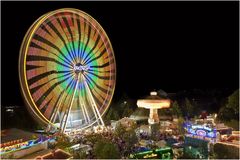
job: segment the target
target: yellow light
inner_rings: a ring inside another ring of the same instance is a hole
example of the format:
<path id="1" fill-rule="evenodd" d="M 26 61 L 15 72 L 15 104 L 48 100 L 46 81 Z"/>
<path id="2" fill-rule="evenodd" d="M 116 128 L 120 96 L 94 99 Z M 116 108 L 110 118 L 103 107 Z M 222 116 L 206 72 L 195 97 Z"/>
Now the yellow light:
<path id="1" fill-rule="evenodd" d="M 169 108 L 170 106 L 170 100 L 138 100 L 137 103 L 138 107 L 146 108 L 149 109 L 154 108 L 154 109 Z"/>
<path id="2" fill-rule="evenodd" d="M 156 157 L 158 155 L 153 153 L 151 154 L 149 154 L 143 157 L 144 158 L 149 158 Z"/>

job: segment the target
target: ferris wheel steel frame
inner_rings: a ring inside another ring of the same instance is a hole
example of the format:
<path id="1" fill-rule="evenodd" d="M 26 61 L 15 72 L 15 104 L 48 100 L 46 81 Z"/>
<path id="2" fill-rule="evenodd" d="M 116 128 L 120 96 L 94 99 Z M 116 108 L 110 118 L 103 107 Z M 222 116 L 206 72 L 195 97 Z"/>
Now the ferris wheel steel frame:
<path id="1" fill-rule="evenodd" d="M 105 125 L 102 116 L 107 110 L 112 99 L 115 88 L 116 78 L 116 67 L 115 58 L 111 43 L 106 33 L 98 22 L 88 14 L 80 10 L 69 8 L 64 8 L 53 11 L 43 15 L 34 22 L 28 30 L 21 46 L 19 60 L 19 77 L 22 93 L 28 109 L 36 120 L 50 127 L 58 128 L 64 133 L 66 128 L 75 129 L 84 129 L 91 126 L 96 123 L 99 125 Z M 81 117 L 81 122 L 86 122 L 82 125 L 73 127 L 72 123 L 80 121 L 79 119 L 73 121 L 72 118 L 76 110 L 77 117 Z M 64 76 L 54 77 L 53 74 L 63 74 L 70 75 L 68 79 Z M 64 87 L 58 85 L 66 82 Z M 60 67 L 69 70 L 58 70 Z M 79 48 L 75 49 L 77 42 Z M 60 45 L 60 41 L 62 49 L 58 49 Z M 54 71 L 49 70 L 55 67 Z M 82 56 L 78 56 L 80 51 Z M 47 75 L 43 79 L 42 75 Z M 70 79 L 68 83 L 65 81 Z M 53 83 L 54 79 L 57 83 Z M 59 51 L 54 54 L 56 50 Z M 43 37 L 40 33 L 43 33 Z M 92 44 L 90 47 L 90 41 Z M 48 81 L 44 81 L 46 78 Z M 63 77 L 64 79 L 59 79 Z"/>

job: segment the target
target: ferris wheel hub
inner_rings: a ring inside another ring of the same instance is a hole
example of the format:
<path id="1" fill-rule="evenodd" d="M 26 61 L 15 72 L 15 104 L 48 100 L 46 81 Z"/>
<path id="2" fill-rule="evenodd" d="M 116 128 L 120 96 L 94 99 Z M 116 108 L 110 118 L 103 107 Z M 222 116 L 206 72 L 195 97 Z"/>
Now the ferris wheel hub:
<path id="1" fill-rule="evenodd" d="M 74 70 L 76 74 L 81 73 L 79 72 L 83 73 L 84 71 L 88 71 L 89 67 L 85 65 L 80 64 L 82 63 L 78 63 L 74 65 Z"/>

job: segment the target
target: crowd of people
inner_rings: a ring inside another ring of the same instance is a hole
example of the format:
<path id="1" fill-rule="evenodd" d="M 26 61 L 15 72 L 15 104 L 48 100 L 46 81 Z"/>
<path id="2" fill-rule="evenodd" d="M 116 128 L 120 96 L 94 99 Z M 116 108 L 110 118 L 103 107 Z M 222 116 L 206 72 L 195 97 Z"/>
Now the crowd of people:
<path id="1" fill-rule="evenodd" d="M 104 127 L 96 128 L 91 130 L 85 131 L 80 131 L 76 132 L 70 136 L 71 138 L 71 140 L 74 144 L 87 145 L 92 149 L 94 148 L 94 144 L 96 144 L 96 142 L 97 141 L 101 139 L 105 139 L 104 140 L 117 145 L 120 152 L 123 157 L 135 152 L 139 150 L 140 147 L 143 147 L 142 144 L 139 143 L 141 140 L 152 140 L 153 135 L 150 134 L 146 132 L 144 132 L 137 134 L 136 135 L 138 139 L 138 143 L 134 144 L 136 145 L 132 145 L 129 149 L 129 146 L 127 146 L 127 142 L 122 138 L 116 134 L 114 129 L 110 126 L 106 126 L 108 127 Z M 154 138 L 155 136 L 154 140 L 155 142 L 175 137 L 172 134 L 164 132 L 162 134 L 159 130 L 159 132 L 155 133 Z M 90 151 L 88 156 L 92 156 L 92 151 Z M 94 139 L 94 136 L 96 140 L 96 141 L 93 141 L 90 139 Z M 149 147 L 150 146 L 145 146 L 145 147 Z M 90 158 L 92 157 L 87 157 Z"/>

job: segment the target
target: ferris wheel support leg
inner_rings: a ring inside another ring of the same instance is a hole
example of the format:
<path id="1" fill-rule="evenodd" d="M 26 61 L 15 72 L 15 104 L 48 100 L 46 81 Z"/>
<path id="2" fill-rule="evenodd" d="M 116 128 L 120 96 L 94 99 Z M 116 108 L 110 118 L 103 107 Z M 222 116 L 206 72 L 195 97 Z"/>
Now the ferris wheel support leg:
<path id="1" fill-rule="evenodd" d="M 63 134 L 64 133 L 63 128 L 64 128 L 64 124 L 65 124 L 68 111 L 69 107 L 67 110 L 66 108 L 66 111 L 60 115 L 60 120 L 61 118 L 60 125 L 60 130 Z"/>
<path id="2" fill-rule="evenodd" d="M 63 128 L 65 120 L 66 114 L 64 112 L 62 116 L 61 115 L 60 126 L 60 130 L 63 134 L 64 133 L 63 130 Z"/>
<path id="3" fill-rule="evenodd" d="M 101 123 L 99 123 L 99 119 L 97 113 L 98 112 L 96 112 L 94 107 L 92 103 L 91 105 L 90 105 L 94 113 L 94 115 L 96 118 L 98 125 Z M 90 90 L 89 89 L 87 84 L 86 83 L 85 79 L 83 80 L 85 87 L 86 85 L 86 87 L 88 94 L 86 95 L 90 95 L 92 93 L 88 91 Z M 92 101 L 90 96 L 87 98 L 91 101 Z"/>
<path id="4" fill-rule="evenodd" d="M 85 122 L 87 123 L 88 122 L 85 111 L 83 107 L 83 105 L 80 101 L 80 105 L 84 118 Z"/>
<path id="5" fill-rule="evenodd" d="M 74 91 L 71 101 L 70 105 L 66 113 L 67 113 L 65 116 L 64 118 L 63 116 L 63 119 L 64 120 L 65 117 L 65 122 L 63 120 L 63 124 L 62 132 L 64 133 L 66 128 L 66 125 L 68 120 L 69 114 L 71 110 L 73 102 L 76 92 L 77 86 L 78 88 L 79 78 L 79 73 L 77 76 L 77 81 Z"/>
<path id="6" fill-rule="evenodd" d="M 89 124 L 90 120 L 88 112 L 86 108 L 85 104 L 83 104 L 83 107 L 87 117 L 88 122 Z"/>
<path id="7" fill-rule="evenodd" d="M 99 119 L 97 114 L 95 110 L 93 105 L 91 104 L 92 109 L 96 118 L 98 124 L 99 126 Z"/>
<path id="8" fill-rule="evenodd" d="M 83 111 L 86 117 L 85 121 L 88 123 L 90 122 L 90 120 L 89 115 L 85 106 L 86 105 L 82 103 L 82 105 Z"/>
<path id="9" fill-rule="evenodd" d="M 88 94 L 92 103 L 92 105 L 90 106 L 92 106 L 95 113 L 97 113 L 98 117 L 96 116 L 97 119 L 100 119 L 101 124 L 104 126 L 105 125 L 100 114 L 96 104 L 94 100 L 91 92 L 87 84 L 86 83 L 85 79 L 84 82 L 88 91 L 89 94 Z"/>
<path id="10" fill-rule="evenodd" d="M 59 109 L 62 103 L 63 97 L 65 96 L 62 95 L 59 102 L 58 101 L 57 107 L 51 117 L 50 120 L 52 123 L 55 123 L 57 115 L 59 116 L 59 120 L 60 118 L 60 116 Z M 62 94 L 64 94 L 63 92 Z"/>
<path id="11" fill-rule="evenodd" d="M 70 114 L 69 117 L 70 121 L 69 119 L 71 127 L 73 127 L 73 125 L 72 120 L 73 122 L 72 117 Z"/>
<path id="12" fill-rule="evenodd" d="M 83 112 L 84 118 L 86 123 L 89 123 L 90 121 L 90 119 L 87 111 L 85 106 L 84 102 L 81 97 L 83 97 L 81 95 L 81 91 L 79 91 L 79 94 L 80 98 L 79 96 L 80 101 L 80 105 Z M 82 75 L 80 75 L 80 81 L 82 81 Z"/>

